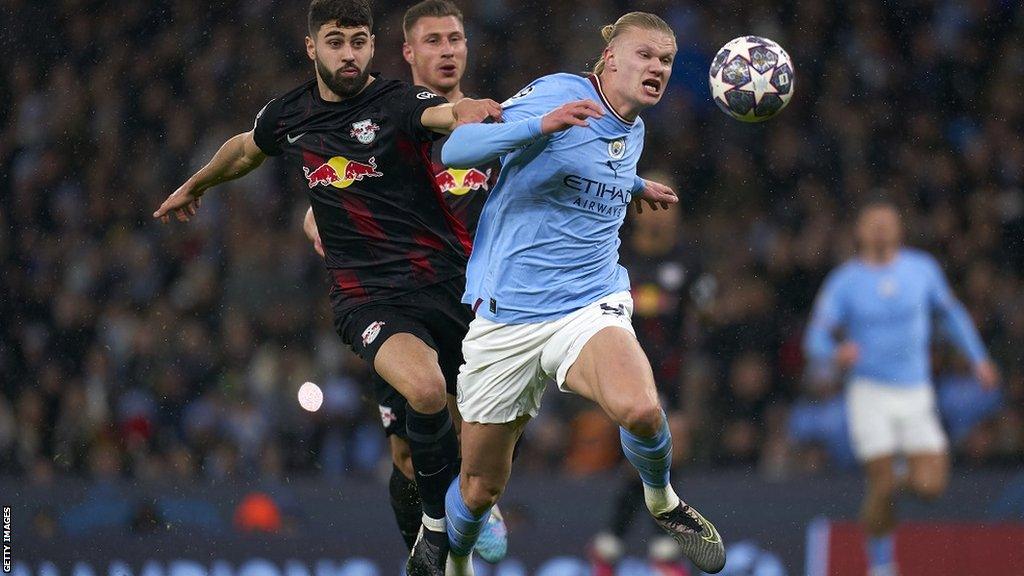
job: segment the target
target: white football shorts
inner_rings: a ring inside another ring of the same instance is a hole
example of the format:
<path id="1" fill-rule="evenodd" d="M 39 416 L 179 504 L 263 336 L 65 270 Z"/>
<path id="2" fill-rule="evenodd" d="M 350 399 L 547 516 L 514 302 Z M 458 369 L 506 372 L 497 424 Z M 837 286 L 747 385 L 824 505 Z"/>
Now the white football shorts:
<path id="1" fill-rule="evenodd" d="M 863 378 L 854 378 L 849 382 L 846 390 L 849 426 L 853 449 L 858 459 L 862 462 L 881 457 L 896 455 L 938 454 L 947 451 L 948 442 L 940 421 L 933 387 L 927 383 L 911 387 L 895 386 Z"/>
<path id="2" fill-rule="evenodd" d="M 457 403 L 464 421 L 482 423 L 508 423 L 524 415 L 537 416 L 547 380 L 554 379 L 563 393 L 566 375 L 591 337 L 606 327 L 620 327 L 636 337 L 631 322 L 633 302 L 629 292 L 623 291 L 612 294 L 561 318 L 538 323 L 508 324 L 494 322 L 478 316 L 472 321 L 463 343 L 464 362 L 458 376 Z"/>

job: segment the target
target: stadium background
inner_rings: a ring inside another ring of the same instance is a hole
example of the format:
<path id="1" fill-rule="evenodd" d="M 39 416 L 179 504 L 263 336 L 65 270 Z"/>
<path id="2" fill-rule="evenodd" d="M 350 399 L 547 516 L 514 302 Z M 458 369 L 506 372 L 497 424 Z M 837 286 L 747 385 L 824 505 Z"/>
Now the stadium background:
<path id="1" fill-rule="evenodd" d="M 1012 1 L 810 2 L 555 2 L 492 0 L 462 3 L 470 45 L 466 91 L 501 101 L 541 74 L 587 69 L 601 49 L 598 28 L 631 8 L 662 14 L 678 34 L 680 49 L 667 97 L 649 113 L 644 171 L 666 174 L 681 192 L 680 210 L 643 216 L 643 225 L 624 229 L 622 255 L 634 278 L 638 327 L 672 411 L 684 474 L 700 479 L 731 473 L 781 486 L 854 473 L 833 378 L 804 373 L 798 342 L 813 297 L 826 272 L 852 253 L 850 227 L 857 202 L 883 188 L 905 209 L 908 243 L 936 253 L 1004 374 L 1001 393 L 981 394 L 964 365 L 940 342 L 936 348 L 936 380 L 960 479 L 1010 477 L 1024 462 L 1024 126 L 1024 6 Z M 265 101 L 310 77 L 311 69 L 302 48 L 306 2 L 117 1 L 5 1 L 0 121 L 0 375 L 0 474 L 22 491 L 72 484 L 86 490 L 113 482 L 143 492 L 163 481 L 177 486 L 248 485 L 294 478 L 319 482 L 324 491 L 375 484 L 380 498 L 365 505 L 385 511 L 384 450 L 376 408 L 358 397 L 367 371 L 344 350 L 330 326 L 326 273 L 301 234 L 305 182 L 276 162 L 206 195 L 200 216 L 187 225 L 160 226 L 149 217 L 155 207 L 229 136 L 247 129 Z M 727 40 L 746 33 L 768 36 L 786 47 L 796 66 L 796 94 L 787 111 L 764 125 L 742 125 L 721 114 L 709 101 L 705 74 L 712 55 Z M 553 394 L 530 429 L 517 469 L 523 474 L 606 479 L 619 473 L 616 431 L 584 404 Z M 400 53 L 403 2 L 377 1 L 375 68 L 391 76 L 409 77 Z M 46 508 L 44 496 L 29 533 L 63 538 L 72 532 L 66 508 Z M 319 383 L 327 394 L 324 408 L 314 416 L 299 410 L 294 393 L 306 379 Z M 133 509 L 131 517 L 110 515 L 110 526 L 127 531 L 154 511 Z M 610 513 L 596 504 L 587 510 L 595 531 Z M 714 506 L 728 511 L 728 493 Z"/>

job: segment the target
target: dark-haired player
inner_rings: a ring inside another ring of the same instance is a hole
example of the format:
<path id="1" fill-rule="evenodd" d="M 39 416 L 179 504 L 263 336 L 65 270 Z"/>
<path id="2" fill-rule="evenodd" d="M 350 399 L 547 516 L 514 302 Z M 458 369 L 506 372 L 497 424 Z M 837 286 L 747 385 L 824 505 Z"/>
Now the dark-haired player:
<path id="1" fill-rule="evenodd" d="M 404 14 L 403 27 L 405 40 L 403 55 L 410 68 L 414 84 L 422 86 L 454 103 L 464 99 L 461 83 L 466 67 L 468 48 L 462 12 L 449 0 L 425 0 L 410 7 Z M 420 522 L 421 510 L 405 428 L 405 398 L 383 380 L 375 379 L 376 397 L 394 464 L 389 484 L 390 501 L 403 538 L 411 549 L 415 540 Z M 434 144 L 432 157 L 434 177 L 452 213 L 465 227 L 472 238 L 488 191 L 498 174 L 498 163 L 466 169 L 453 169 L 443 166 L 440 161 L 441 140 Z M 504 523 L 496 507 L 474 548 L 488 562 L 496 562 L 503 558 L 507 549 Z M 305 215 L 303 227 L 315 250 L 323 256 L 323 249 L 311 208 Z M 460 422 L 452 393 L 448 401 L 457 426 Z"/>
<path id="2" fill-rule="evenodd" d="M 464 227 L 451 215 L 433 178 L 429 148 L 436 134 L 448 134 L 458 122 L 474 122 L 502 115 L 496 102 L 465 99 L 453 105 L 427 89 L 369 74 L 374 48 L 371 10 L 366 0 L 312 0 L 308 14 L 307 54 L 315 66 L 315 78 L 269 103 L 258 113 L 253 130 L 228 139 L 211 161 L 166 199 L 153 216 L 167 222 L 173 212 L 182 222 L 195 213 L 201 196 L 211 186 L 240 177 L 259 166 L 266 156 L 285 154 L 302 172 L 323 245 L 326 264 L 334 280 L 331 293 L 336 328 L 341 338 L 407 400 L 406 429 L 423 509 L 421 540 L 430 551 L 446 550 L 444 492 L 455 473 L 459 445 L 446 403 L 446 381 L 453 381 L 462 360 L 461 339 L 472 316 L 459 302 L 470 241 Z M 444 556 L 426 561 L 426 574 L 443 573 Z"/>

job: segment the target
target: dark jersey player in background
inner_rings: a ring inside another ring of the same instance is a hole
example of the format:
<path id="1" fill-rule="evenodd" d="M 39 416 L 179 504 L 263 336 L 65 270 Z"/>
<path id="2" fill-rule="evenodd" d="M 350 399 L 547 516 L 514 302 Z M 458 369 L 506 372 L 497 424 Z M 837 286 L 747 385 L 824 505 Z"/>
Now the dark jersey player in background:
<path id="1" fill-rule="evenodd" d="M 447 0 L 423 0 L 405 11 L 403 22 L 404 35 L 403 56 L 410 68 L 414 84 L 426 87 L 454 104 L 467 97 L 460 86 L 469 54 L 462 13 L 453 3 Z M 466 169 L 454 169 L 444 166 L 439 157 L 444 137 L 433 144 L 431 157 L 435 179 L 445 198 L 453 215 L 463 224 L 472 238 L 489 189 L 496 182 L 500 165 L 496 162 L 488 165 Z M 311 208 L 304 218 L 304 230 L 319 254 L 324 255 Z"/>
<path id="2" fill-rule="evenodd" d="M 421 536 L 412 552 L 420 557 L 425 574 L 443 574 L 447 539 L 444 522 L 444 493 L 455 473 L 459 447 L 446 402 L 446 380 L 453 381 L 462 361 L 461 342 L 471 316 L 460 301 L 470 240 L 463 226 L 451 215 L 433 178 L 429 147 L 435 133 L 448 134 L 458 122 L 477 122 L 489 117 L 500 119 L 501 111 L 496 102 L 465 99 L 454 105 L 424 88 L 368 74 L 373 55 L 372 13 L 366 0 L 312 0 L 308 15 L 307 55 L 315 64 L 316 78 L 267 104 L 259 113 L 253 130 L 227 140 L 211 161 L 166 199 L 153 216 L 167 222 L 172 212 L 183 222 L 196 213 L 203 192 L 216 184 L 242 176 L 260 165 L 266 156 L 283 154 L 301 169 L 323 244 L 326 264 L 334 279 L 331 296 L 336 328 L 344 341 L 408 400 L 407 431 L 423 509 Z"/>
<path id="3" fill-rule="evenodd" d="M 468 55 L 467 41 L 461 11 L 449 0 L 423 0 L 405 11 L 403 22 L 405 40 L 403 56 L 410 67 L 414 84 L 422 86 L 454 103 L 466 98 L 460 87 Z M 375 382 L 375 400 L 381 413 L 394 465 L 389 484 L 391 503 L 401 533 L 408 547 L 412 547 L 420 524 L 421 506 L 416 488 L 408 441 L 405 432 L 405 398 L 387 383 L 377 378 Z M 450 169 L 440 164 L 440 150 L 443 139 L 434 143 L 432 154 L 434 178 L 454 216 L 464 225 L 472 237 L 490 186 L 497 178 L 498 164 L 464 170 Z M 507 549 L 505 529 L 500 512 L 495 512 L 477 542 L 476 550 L 483 559 L 493 563 L 503 559 Z M 305 214 L 303 228 L 318 254 L 324 255 L 313 212 L 311 207 Z M 449 394 L 449 405 L 457 427 L 460 421 L 453 394 Z"/>
<path id="4" fill-rule="evenodd" d="M 446 0 L 426 0 L 412 7 L 406 12 L 403 25 L 405 38 L 402 55 L 410 67 L 414 83 L 428 87 L 451 102 L 458 102 L 467 97 L 461 87 L 468 55 L 467 39 L 461 13 L 454 4 Z M 472 238 L 488 193 L 498 176 L 499 166 L 497 162 L 468 169 L 453 169 L 442 165 L 440 154 L 444 139 L 435 142 L 432 158 L 435 179 L 453 213 L 464 225 Z"/>

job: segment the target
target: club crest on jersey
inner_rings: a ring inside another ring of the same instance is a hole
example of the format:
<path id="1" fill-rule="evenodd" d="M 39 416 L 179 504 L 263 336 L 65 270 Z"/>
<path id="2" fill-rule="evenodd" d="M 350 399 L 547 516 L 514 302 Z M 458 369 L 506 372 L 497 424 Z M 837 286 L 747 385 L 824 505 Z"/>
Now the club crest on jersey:
<path id="1" fill-rule="evenodd" d="M 435 93 L 428 91 L 423 91 L 416 94 L 416 98 L 420 100 L 427 100 L 438 97 Z"/>
<path id="2" fill-rule="evenodd" d="M 378 125 L 374 124 L 372 120 L 368 119 L 353 123 L 350 133 L 350 136 L 357 139 L 361 144 L 369 144 L 374 141 L 378 130 L 380 129 Z"/>
<path id="3" fill-rule="evenodd" d="M 878 292 L 881 297 L 886 298 L 892 298 L 898 291 L 898 286 L 894 279 L 888 277 L 881 280 L 878 286 Z"/>
<path id="4" fill-rule="evenodd" d="M 380 333 L 382 328 L 386 323 L 383 321 L 375 321 L 368 326 L 361 334 L 362 341 L 364 346 L 367 346 L 373 342 L 374 342 Z"/>
<path id="5" fill-rule="evenodd" d="M 435 180 L 442 192 L 458 196 L 464 195 L 472 191 L 483 190 L 488 191 L 492 169 L 482 171 L 476 168 L 466 169 L 459 169 L 449 168 L 435 174 Z"/>
<path id="6" fill-rule="evenodd" d="M 621 159 L 624 155 L 626 147 L 624 138 L 620 138 L 615 140 L 610 141 L 608 147 L 608 152 L 611 158 L 616 160 Z"/>

